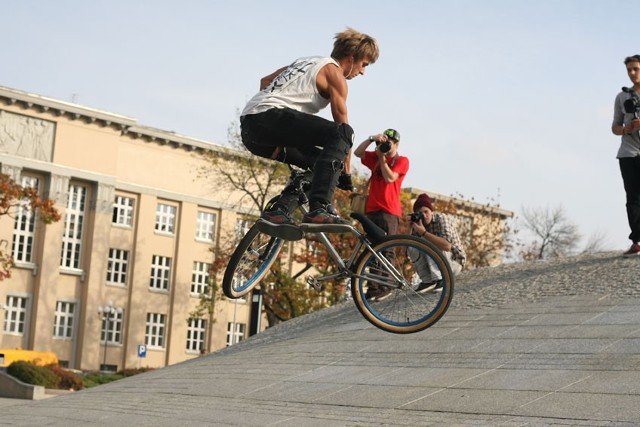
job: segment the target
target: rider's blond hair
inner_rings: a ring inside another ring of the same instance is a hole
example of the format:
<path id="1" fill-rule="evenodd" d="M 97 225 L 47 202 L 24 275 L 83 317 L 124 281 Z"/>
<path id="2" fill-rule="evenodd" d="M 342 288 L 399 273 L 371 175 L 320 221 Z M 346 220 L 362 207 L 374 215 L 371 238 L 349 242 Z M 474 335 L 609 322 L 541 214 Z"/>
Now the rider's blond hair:
<path id="1" fill-rule="evenodd" d="M 356 60 L 367 59 L 372 63 L 376 62 L 379 56 L 379 49 L 377 41 L 372 37 L 349 27 L 344 31 L 337 33 L 334 38 L 334 46 L 331 55 L 336 59 L 340 59 L 351 56 Z"/>

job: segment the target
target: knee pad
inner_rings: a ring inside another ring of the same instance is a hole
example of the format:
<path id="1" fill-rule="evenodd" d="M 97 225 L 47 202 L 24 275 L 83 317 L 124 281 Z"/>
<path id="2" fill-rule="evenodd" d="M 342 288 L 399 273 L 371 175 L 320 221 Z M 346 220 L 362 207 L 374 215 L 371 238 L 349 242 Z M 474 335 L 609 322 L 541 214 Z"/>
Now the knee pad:
<path id="1" fill-rule="evenodd" d="M 341 138 L 343 141 L 347 143 L 349 148 L 353 146 L 355 135 L 353 128 L 348 124 L 347 123 L 343 123 L 338 126 L 338 130 Z"/>

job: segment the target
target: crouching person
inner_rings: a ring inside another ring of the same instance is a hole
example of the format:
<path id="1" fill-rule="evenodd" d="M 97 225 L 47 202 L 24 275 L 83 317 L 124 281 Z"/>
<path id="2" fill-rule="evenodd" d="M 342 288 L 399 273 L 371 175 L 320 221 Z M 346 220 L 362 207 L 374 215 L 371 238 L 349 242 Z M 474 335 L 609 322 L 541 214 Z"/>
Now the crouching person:
<path id="1" fill-rule="evenodd" d="M 424 193 L 418 196 L 413 207 L 414 214 L 414 218 L 418 217 L 416 221 L 411 220 L 412 234 L 428 241 L 433 244 L 444 253 L 450 265 L 454 276 L 461 272 L 466 260 L 466 255 L 453 219 L 449 216 L 443 213 L 434 212 L 431 198 Z M 425 260 L 415 260 L 414 265 L 422 283 L 415 288 L 416 292 L 422 293 L 434 290 L 440 290 L 442 277 L 431 259 Z"/>

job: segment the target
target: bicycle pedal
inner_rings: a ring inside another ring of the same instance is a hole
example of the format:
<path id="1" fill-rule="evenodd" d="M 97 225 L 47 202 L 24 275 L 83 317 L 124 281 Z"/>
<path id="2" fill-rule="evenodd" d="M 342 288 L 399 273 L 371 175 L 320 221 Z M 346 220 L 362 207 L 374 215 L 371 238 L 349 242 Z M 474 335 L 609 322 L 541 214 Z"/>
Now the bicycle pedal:
<path id="1" fill-rule="evenodd" d="M 299 227 L 295 225 L 291 224 L 275 224 L 270 222 L 263 219 L 259 219 L 256 223 L 260 231 L 274 237 L 289 241 L 294 241 L 301 240 L 304 236 L 304 231 Z"/>
<path id="2" fill-rule="evenodd" d="M 309 286 L 313 287 L 316 291 L 320 292 L 324 289 L 322 285 L 317 279 L 312 276 L 307 276 L 306 281 Z"/>

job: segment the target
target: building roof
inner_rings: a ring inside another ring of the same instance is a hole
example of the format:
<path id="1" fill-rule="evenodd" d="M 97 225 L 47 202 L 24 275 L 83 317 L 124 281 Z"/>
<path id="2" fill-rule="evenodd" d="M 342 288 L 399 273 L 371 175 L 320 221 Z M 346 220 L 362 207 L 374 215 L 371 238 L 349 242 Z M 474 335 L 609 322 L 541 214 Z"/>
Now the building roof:
<path id="1" fill-rule="evenodd" d="M 497 214 L 504 218 L 510 218 L 514 216 L 514 212 L 487 204 L 483 204 L 450 196 L 443 195 L 438 193 L 417 188 L 409 187 L 407 188 L 403 188 L 403 191 L 411 194 L 412 199 L 423 193 L 428 194 L 433 201 L 452 202 L 456 205 L 476 210 L 487 211 Z"/>
<path id="2" fill-rule="evenodd" d="M 60 116 L 65 116 L 71 120 L 81 120 L 87 123 L 96 123 L 97 125 L 111 127 L 120 131 L 124 134 L 130 134 L 143 139 L 160 143 L 169 144 L 189 150 L 196 149 L 218 151 L 227 151 L 226 147 L 206 141 L 181 135 L 171 131 L 167 131 L 138 124 L 137 119 L 130 117 L 84 106 L 18 90 L 6 87 L 0 86 L 0 103 L 7 105 L 19 105 L 28 109 L 36 109 L 43 113 L 48 112 Z"/>

